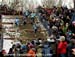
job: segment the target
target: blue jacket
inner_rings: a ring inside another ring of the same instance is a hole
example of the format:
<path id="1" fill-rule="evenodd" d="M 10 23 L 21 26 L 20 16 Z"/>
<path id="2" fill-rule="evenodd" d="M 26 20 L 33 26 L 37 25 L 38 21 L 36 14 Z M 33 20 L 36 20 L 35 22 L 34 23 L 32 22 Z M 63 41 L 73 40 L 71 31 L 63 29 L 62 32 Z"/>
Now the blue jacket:
<path id="1" fill-rule="evenodd" d="M 44 47 L 42 51 L 43 55 L 43 57 L 52 57 L 52 50 L 48 45 L 44 45 Z"/>
<path id="2" fill-rule="evenodd" d="M 37 28 L 36 24 L 33 24 L 33 29 L 37 29 Z"/>
<path id="3" fill-rule="evenodd" d="M 37 15 L 35 13 L 31 13 L 31 18 L 33 18 Z"/>
<path id="4" fill-rule="evenodd" d="M 19 20 L 20 19 L 16 18 L 15 22 L 18 26 L 19 24 Z"/>

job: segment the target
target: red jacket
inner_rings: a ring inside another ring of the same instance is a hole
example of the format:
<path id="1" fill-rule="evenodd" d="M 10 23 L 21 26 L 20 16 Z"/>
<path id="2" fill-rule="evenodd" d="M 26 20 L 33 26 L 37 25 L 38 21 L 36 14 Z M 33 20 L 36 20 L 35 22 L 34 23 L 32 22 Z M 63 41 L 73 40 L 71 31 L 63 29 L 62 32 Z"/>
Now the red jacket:
<path id="1" fill-rule="evenodd" d="M 67 50 L 67 42 L 66 41 L 64 42 L 59 42 L 57 52 L 58 50 L 58 54 L 66 54 Z"/>
<path id="2" fill-rule="evenodd" d="M 31 49 L 30 49 L 27 54 L 29 55 L 26 57 L 36 57 L 35 54 L 36 54 L 35 51 L 34 51 Z"/>

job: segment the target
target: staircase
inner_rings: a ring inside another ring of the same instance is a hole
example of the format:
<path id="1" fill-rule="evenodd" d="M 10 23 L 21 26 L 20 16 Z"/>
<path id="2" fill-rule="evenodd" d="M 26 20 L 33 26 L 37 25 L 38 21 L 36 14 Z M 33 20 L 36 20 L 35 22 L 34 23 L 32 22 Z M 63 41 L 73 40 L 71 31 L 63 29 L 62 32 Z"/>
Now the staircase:
<path id="1" fill-rule="evenodd" d="M 15 19 L 16 15 L 15 17 L 13 16 L 5 15 L 7 16 L 3 15 L 2 17 L 2 21 L 3 33 L 3 39 L 9 39 L 14 40 L 16 36 L 16 33 L 19 33 L 15 31 L 17 31 L 15 27 L 14 28 L 15 24 L 14 24 L 16 17 Z"/>
<path id="2" fill-rule="evenodd" d="M 35 22 L 37 22 L 38 21 L 40 25 L 40 28 L 38 29 L 37 33 L 35 34 L 33 29 L 33 27 L 32 27 L 33 25 L 31 24 L 31 19 L 29 18 L 27 19 L 27 24 L 26 25 L 22 25 L 20 26 L 21 33 L 22 35 L 21 35 L 21 38 L 25 39 L 25 40 L 33 40 L 33 39 L 37 39 L 37 38 L 45 38 L 45 33 L 44 32 L 46 32 L 46 31 L 41 23 L 41 22 L 39 22 L 39 20 L 36 17 Z M 36 36 L 35 36 L 36 35 Z"/>
<path id="3" fill-rule="evenodd" d="M 31 22 L 30 18 L 28 19 L 27 20 L 27 24 L 25 25 L 22 24 L 22 20 L 23 22 L 22 18 L 23 16 L 7 15 L 3 15 L 2 17 L 2 21 L 3 33 L 3 39 L 13 40 L 18 39 L 23 40 L 21 41 L 32 40 L 38 38 L 46 38 L 46 34 L 45 36 L 46 32 L 45 34 L 46 31 L 42 24 L 41 23 L 42 22 L 39 22 L 40 24 L 40 28 L 36 34 L 34 33 Z M 17 27 L 15 27 L 15 23 L 14 23 L 16 18 L 17 16 L 20 20 L 20 25 Z M 35 20 L 38 21 L 40 20 Z M 17 32 L 17 30 L 18 30 L 18 31 Z M 35 37 L 35 35 L 36 35 L 36 36 Z"/>

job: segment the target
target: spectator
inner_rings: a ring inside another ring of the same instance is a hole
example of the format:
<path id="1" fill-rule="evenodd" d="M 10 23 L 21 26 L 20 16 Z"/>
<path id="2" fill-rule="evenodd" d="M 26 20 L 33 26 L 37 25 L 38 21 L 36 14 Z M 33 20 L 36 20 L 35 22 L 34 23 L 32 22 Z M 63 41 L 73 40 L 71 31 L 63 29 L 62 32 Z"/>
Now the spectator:
<path id="1" fill-rule="evenodd" d="M 16 18 L 15 22 L 16 26 L 19 26 L 19 20 L 16 16 Z"/>
<path id="2" fill-rule="evenodd" d="M 2 50 L 2 54 L 0 54 L 4 56 L 6 53 L 6 51 L 4 50 Z"/>
<path id="3" fill-rule="evenodd" d="M 68 57 L 75 57 L 75 39 L 72 38 L 70 44 L 68 46 Z"/>
<path id="4" fill-rule="evenodd" d="M 21 49 L 22 53 L 26 53 L 27 51 L 27 44 L 26 46 L 25 44 L 21 46 Z"/>
<path id="5" fill-rule="evenodd" d="M 34 20 L 35 22 L 35 18 L 36 14 L 35 12 L 32 12 L 30 16 L 33 24 Z"/>
<path id="6" fill-rule="evenodd" d="M 42 57 L 42 48 L 38 47 L 40 48 L 37 48 L 37 54 L 36 52 L 37 56 L 38 57 Z"/>
<path id="7" fill-rule="evenodd" d="M 30 15 L 30 11 L 28 10 L 27 9 L 25 13 L 24 11 L 24 15 L 26 18 Z"/>
<path id="8" fill-rule="evenodd" d="M 60 57 L 66 57 L 67 49 L 67 42 L 65 41 L 65 37 L 64 36 L 60 36 L 60 43 L 59 41 L 58 45 L 57 49 L 58 47 L 57 51 L 58 49 L 58 55 L 59 53 Z"/>
<path id="9" fill-rule="evenodd" d="M 34 33 L 36 33 L 38 29 L 35 23 L 33 25 Z"/>
<path id="10" fill-rule="evenodd" d="M 66 33 L 66 38 L 68 42 L 69 43 L 72 37 L 72 31 L 68 29 Z"/>
<path id="11" fill-rule="evenodd" d="M 35 53 L 36 55 L 35 48 L 30 48 L 27 54 L 28 54 L 27 57 L 36 57 L 36 56 Z"/>
<path id="12" fill-rule="evenodd" d="M 50 46 L 49 48 L 49 45 L 46 41 L 43 45 L 43 47 L 42 51 L 43 57 L 52 57 L 53 53 L 52 55 L 52 50 Z"/>
<path id="13" fill-rule="evenodd" d="M 12 55 L 10 56 L 7 57 L 14 57 L 13 54 L 14 54 L 13 49 L 14 48 L 10 48 L 9 52 L 7 53 Z"/>

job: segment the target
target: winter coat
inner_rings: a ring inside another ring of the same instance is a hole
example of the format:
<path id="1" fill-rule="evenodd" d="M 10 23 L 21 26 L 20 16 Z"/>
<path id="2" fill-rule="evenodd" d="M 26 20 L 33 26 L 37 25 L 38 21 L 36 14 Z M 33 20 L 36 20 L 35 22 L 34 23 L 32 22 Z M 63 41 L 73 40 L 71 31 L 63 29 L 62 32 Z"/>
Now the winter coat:
<path id="1" fill-rule="evenodd" d="M 42 51 L 43 57 L 52 57 L 52 50 L 48 45 L 44 45 L 44 47 Z"/>
<path id="2" fill-rule="evenodd" d="M 38 48 L 37 51 L 37 57 L 42 57 L 42 48 Z"/>
<path id="3" fill-rule="evenodd" d="M 27 57 L 36 57 L 35 54 L 36 54 L 34 50 L 30 49 L 27 54 L 28 54 Z"/>
<path id="4" fill-rule="evenodd" d="M 67 50 L 67 42 L 66 41 L 62 42 L 63 41 L 59 42 L 58 47 L 57 46 L 58 50 L 57 48 L 58 54 L 66 54 Z"/>
<path id="5" fill-rule="evenodd" d="M 67 49 L 68 53 L 68 57 L 75 57 L 75 55 L 72 54 L 73 50 L 72 52 L 72 49 L 75 49 L 75 45 L 73 44 L 69 44 Z"/>
<path id="6" fill-rule="evenodd" d="M 15 23 L 17 25 L 19 25 L 19 20 L 20 19 L 16 18 Z"/>
<path id="7" fill-rule="evenodd" d="M 33 18 L 37 15 L 35 13 L 31 13 L 31 18 Z"/>

